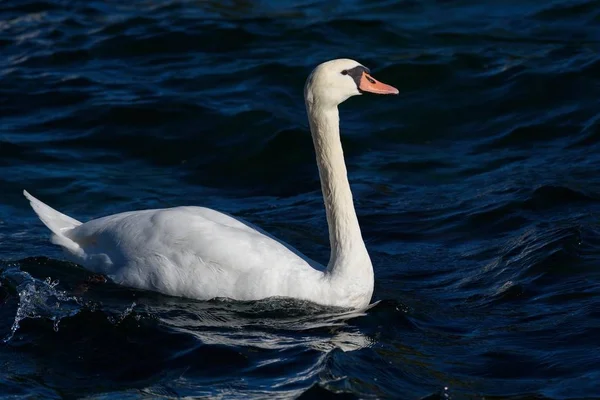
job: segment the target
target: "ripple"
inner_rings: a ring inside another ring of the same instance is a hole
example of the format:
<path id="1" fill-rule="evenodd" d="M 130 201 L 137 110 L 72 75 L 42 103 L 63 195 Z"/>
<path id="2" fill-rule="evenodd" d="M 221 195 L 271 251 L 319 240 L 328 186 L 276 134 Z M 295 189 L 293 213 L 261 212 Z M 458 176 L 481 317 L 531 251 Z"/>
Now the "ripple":
<path id="1" fill-rule="evenodd" d="M 154 397 L 290 397 L 409 398 L 590 398 L 596 390 L 600 255 L 598 149 L 599 11 L 597 1 L 539 3 L 374 1 L 340 4 L 323 1 L 261 2 L 183 1 L 85 2 L 7 0 L 1 3 L 0 42 L 2 46 L 0 104 L 0 254 L 0 327 L 4 339 L 18 326 L 0 354 L 7 373 L 0 377 L 1 391 L 18 396 L 91 398 Z M 353 57 L 372 69 L 374 76 L 401 89 L 398 97 L 362 95 L 340 106 L 342 141 L 355 204 L 376 277 L 373 307 L 358 315 L 280 299 L 243 303 L 218 299 L 201 303 L 111 285 L 89 285 L 87 271 L 61 260 L 60 250 L 48 242 L 46 229 L 32 213 L 20 191 L 27 187 L 61 211 L 83 220 L 122 211 L 183 205 L 205 205 L 246 218 L 324 263 L 329 255 L 326 219 L 302 95 L 306 76 L 318 62 L 337 57 Z"/>
<path id="2" fill-rule="evenodd" d="M 600 11 L 600 8 L 596 2 L 590 1 L 585 1 L 583 2 L 576 2 L 563 4 L 559 3 L 551 5 L 540 11 L 535 14 L 534 17 L 539 19 L 556 21 L 558 19 L 566 19 L 584 16 L 591 15 L 596 11 Z"/>

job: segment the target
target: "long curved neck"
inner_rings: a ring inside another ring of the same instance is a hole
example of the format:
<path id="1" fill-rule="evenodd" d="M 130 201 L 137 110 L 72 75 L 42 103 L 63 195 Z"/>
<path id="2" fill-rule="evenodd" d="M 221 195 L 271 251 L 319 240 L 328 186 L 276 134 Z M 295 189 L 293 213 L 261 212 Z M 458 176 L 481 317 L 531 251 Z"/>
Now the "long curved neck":
<path id="1" fill-rule="evenodd" d="M 325 108 L 307 102 L 307 109 L 320 177 L 321 184 L 329 229 L 329 234 L 331 249 L 331 255 L 327 269 L 329 273 L 336 274 L 356 273 L 357 264 L 372 271 L 370 260 L 363 241 L 360 228 L 354 206 L 352 194 L 348 179 L 340 136 L 338 107 Z"/>

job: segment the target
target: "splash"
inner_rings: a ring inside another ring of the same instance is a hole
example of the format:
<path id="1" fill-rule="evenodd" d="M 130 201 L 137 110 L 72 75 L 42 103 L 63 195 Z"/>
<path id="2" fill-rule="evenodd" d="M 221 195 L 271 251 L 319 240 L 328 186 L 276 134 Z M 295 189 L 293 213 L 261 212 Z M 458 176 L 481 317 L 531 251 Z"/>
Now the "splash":
<path id="1" fill-rule="evenodd" d="M 111 323 L 116 325 L 123 321 L 126 318 L 133 313 L 134 306 L 135 308 L 137 304 L 138 303 L 134 302 L 129 306 L 123 311 L 124 312 L 119 314 L 115 317 L 108 315 L 107 318 Z M 140 317 L 139 315 L 135 315 L 134 318 L 139 321 Z"/>
<path id="2" fill-rule="evenodd" d="M 81 309 L 78 298 L 73 296 L 69 296 L 63 291 L 56 289 L 59 283 L 58 279 L 54 281 L 49 277 L 42 281 L 38 280 L 34 278 L 26 272 L 20 271 L 20 282 L 17 286 L 19 298 L 19 303 L 13 324 L 12 324 L 10 333 L 3 341 L 6 343 L 10 341 L 18 330 L 22 321 L 28 318 L 35 319 L 42 318 L 46 318 L 53 321 L 53 329 L 58 332 L 60 319 L 77 314 Z"/>

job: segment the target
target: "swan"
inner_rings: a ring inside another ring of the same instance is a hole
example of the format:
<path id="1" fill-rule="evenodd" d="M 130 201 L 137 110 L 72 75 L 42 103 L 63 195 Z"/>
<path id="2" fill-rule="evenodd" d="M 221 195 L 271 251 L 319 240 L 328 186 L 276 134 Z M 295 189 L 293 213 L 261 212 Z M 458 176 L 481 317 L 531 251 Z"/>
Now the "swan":
<path id="1" fill-rule="evenodd" d="M 372 264 L 361 234 L 348 179 L 340 138 L 338 105 L 353 96 L 368 92 L 379 94 L 398 94 L 398 89 L 373 79 L 368 68 L 351 59 L 336 59 L 319 64 L 308 77 L 304 90 L 305 103 L 318 166 L 329 231 L 330 259 L 326 267 L 308 258 L 292 247 L 251 224 L 235 217 L 207 208 L 190 206 L 125 212 L 103 217 L 83 223 L 53 209 L 24 190 L 24 194 L 39 218 L 52 233 L 50 242 L 63 247 L 67 258 L 94 273 L 104 275 L 117 284 L 174 296 L 204 300 L 223 298 L 246 301 L 277 297 L 284 297 L 307 301 L 326 306 L 361 309 L 369 305 L 374 287 L 374 274 Z"/>

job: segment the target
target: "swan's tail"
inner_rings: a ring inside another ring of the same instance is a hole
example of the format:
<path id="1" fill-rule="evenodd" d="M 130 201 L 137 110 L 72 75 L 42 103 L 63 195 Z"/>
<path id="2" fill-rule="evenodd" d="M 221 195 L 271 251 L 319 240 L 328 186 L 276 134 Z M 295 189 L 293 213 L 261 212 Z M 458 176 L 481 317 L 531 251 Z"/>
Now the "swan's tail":
<path id="1" fill-rule="evenodd" d="M 80 246 L 67 235 L 68 232 L 82 223 L 70 217 L 55 210 L 34 197 L 26 191 L 23 191 L 24 196 L 29 200 L 32 207 L 42 222 L 53 232 L 52 243 L 59 245 L 74 254 L 78 254 L 82 252 Z"/>

